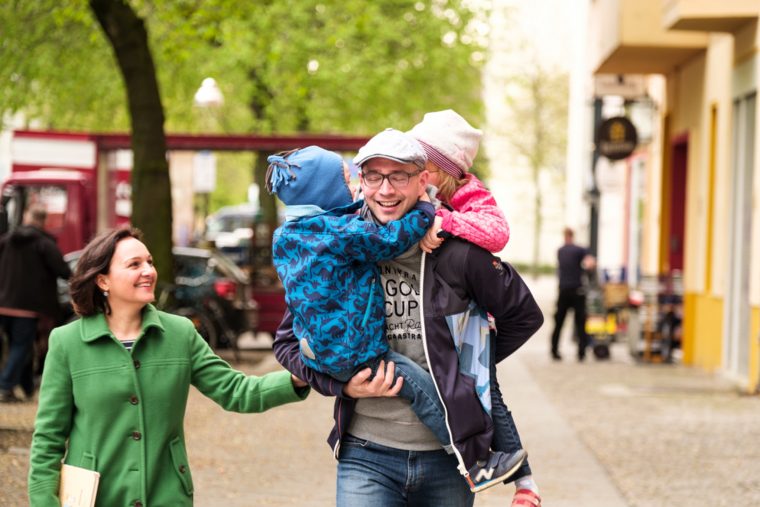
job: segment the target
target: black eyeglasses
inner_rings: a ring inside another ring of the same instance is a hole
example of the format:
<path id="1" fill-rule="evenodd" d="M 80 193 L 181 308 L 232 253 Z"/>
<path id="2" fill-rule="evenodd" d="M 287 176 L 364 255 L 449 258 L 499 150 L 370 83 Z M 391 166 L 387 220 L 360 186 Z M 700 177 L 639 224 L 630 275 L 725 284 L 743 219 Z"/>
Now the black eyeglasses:
<path id="1" fill-rule="evenodd" d="M 385 175 L 375 171 L 373 171 L 362 173 L 362 179 L 368 188 L 379 188 L 382 184 L 383 180 L 387 179 L 394 188 L 400 189 L 408 186 L 410 179 L 420 174 L 423 170 L 418 170 L 414 172 L 398 171 Z"/>

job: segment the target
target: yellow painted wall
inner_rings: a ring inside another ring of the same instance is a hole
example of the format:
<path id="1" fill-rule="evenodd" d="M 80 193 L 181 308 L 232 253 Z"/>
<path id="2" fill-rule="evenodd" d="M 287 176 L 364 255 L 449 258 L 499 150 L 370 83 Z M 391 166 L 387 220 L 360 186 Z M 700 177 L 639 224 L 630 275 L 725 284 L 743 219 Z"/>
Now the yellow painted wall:
<path id="1" fill-rule="evenodd" d="M 733 38 L 725 34 L 711 34 L 707 57 L 706 84 L 704 109 L 708 111 L 715 107 L 717 115 L 715 125 L 706 124 L 702 155 L 705 166 L 705 177 L 699 200 L 705 207 L 705 230 L 712 222 L 712 243 L 703 247 L 704 256 L 702 272 L 705 285 L 714 296 L 724 297 L 726 290 L 728 251 L 729 192 L 731 178 L 732 116 L 731 80 L 732 70 Z M 712 128 L 716 129 L 714 139 L 710 139 Z M 710 123 L 713 119 L 708 115 L 705 119 Z"/>
<path id="2" fill-rule="evenodd" d="M 757 384 L 760 377 L 760 341 L 757 336 L 760 336 L 760 307 L 751 307 L 750 326 L 750 351 L 749 380 L 748 391 L 753 392 L 760 390 L 760 385 Z"/>
<path id="3" fill-rule="evenodd" d="M 722 298 L 687 292 L 684 297 L 683 348 L 683 363 L 699 367 L 709 371 L 714 371 L 721 367 L 722 361 L 722 342 L 723 308 L 724 302 Z"/>
<path id="4" fill-rule="evenodd" d="M 684 364 L 690 365 L 694 365 L 695 351 L 697 346 L 696 341 L 696 312 L 695 312 L 697 296 L 691 293 L 685 293 L 683 299 L 682 345 L 681 346 L 683 355 L 682 360 Z"/>
<path id="5" fill-rule="evenodd" d="M 666 30 L 662 22 L 663 7 L 660 0 L 614 0 L 619 4 L 621 25 L 620 30 L 622 40 L 632 45 L 648 46 L 647 45 L 670 47 L 689 47 L 705 44 L 706 33 L 696 31 Z M 603 3 L 609 0 L 598 0 Z"/>

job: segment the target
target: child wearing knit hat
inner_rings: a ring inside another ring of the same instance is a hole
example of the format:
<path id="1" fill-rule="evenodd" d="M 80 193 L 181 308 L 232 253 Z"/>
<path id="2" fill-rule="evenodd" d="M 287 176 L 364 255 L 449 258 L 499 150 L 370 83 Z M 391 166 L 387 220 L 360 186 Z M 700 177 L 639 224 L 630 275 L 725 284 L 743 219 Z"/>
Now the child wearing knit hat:
<path id="1" fill-rule="evenodd" d="M 439 246 L 443 241 L 438 232 L 444 231 L 443 237 L 452 235 L 463 238 L 493 253 L 497 253 L 505 247 L 509 238 L 509 228 L 504 215 L 492 195 L 475 175 L 468 172 L 478 152 L 482 131 L 474 128 L 459 114 L 450 109 L 425 114 L 423 121 L 414 126 L 409 133 L 418 140 L 425 150 L 428 157 L 426 168 L 430 174 L 430 183 L 438 188 L 438 196 L 447 207 L 437 210 L 434 226 L 430 230 L 420 246 L 428 253 Z"/>
<path id="2" fill-rule="evenodd" d="M 457 236 L 494 253 L 503 249 L 509 238 L 509 227 L 503 214 L 492 195 L 476 177 L 468 172 L 477 154 L 482 134 L 480 130 L 473 127 L 459 114 L 450 109 L 425 114 L 422 121 L 413 127 L 409 133 L 418 140 L 424 149 L 428 158 L 426 169 L 430 173 L 429 182 L 438 188 L 438 197 L 445 206 L 437 210 L 434 224 L 420 243 L 420 247 L 427 253 L 440 246 L 446 237 Z M 492 346 L 491 350 L 490 370 L 491 414 L 494 425 L 494 438 L 491 446 L 498 451 L 515 452 L 523 448 L 513 419 L 503 400 L 496 378 L 496 366 Z M 526 458 L 511 480 L 515 479 L 517 489 L 512 505 L 540 505 L 539 491 Z"/>

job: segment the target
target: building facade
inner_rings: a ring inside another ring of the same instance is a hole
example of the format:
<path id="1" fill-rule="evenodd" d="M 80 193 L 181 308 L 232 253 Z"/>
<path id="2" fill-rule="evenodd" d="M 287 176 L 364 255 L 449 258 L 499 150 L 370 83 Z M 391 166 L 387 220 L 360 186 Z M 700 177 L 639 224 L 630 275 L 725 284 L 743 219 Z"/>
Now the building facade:
<path id="1" fill-rule="evenodd" d="M 627 194 L 644 193 L 642 211 L 627 217 L 627 228 L 639 230 L 635 266 L 643 275 L 678 275 L 683 284 L 683 363 L 725 374 L 747 391 L 757 391 L 760 372 L 760 210 L 760 176 L 756 176 L 759 165 L 756 147 L 760 138 L 760 116 L 757 111 L 757 92 L 760 79 L 760 33 L 758 29 L 760 2 L 755 0 L 591 0 L 589 4 L 589 69 L 593 75 L 643 75 L 647 81 L 647 99 L 654 105 L 652 139 L 623 164 L 634 177 L 626 180 Z"/>

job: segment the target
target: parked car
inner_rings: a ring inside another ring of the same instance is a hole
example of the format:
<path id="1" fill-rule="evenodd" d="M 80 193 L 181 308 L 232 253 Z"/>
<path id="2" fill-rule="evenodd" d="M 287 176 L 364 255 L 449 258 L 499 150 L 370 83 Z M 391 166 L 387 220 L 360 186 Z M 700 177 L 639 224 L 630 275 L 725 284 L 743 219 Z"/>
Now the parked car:
<path id="1" fill-rule="evenodd" d="M 226 255 L 245 271 L 249 273 L 249 277 L 254 288 L 253 296 L 259 308 L 259 322 L 258 331 L 275 335 L 286 309 L 284 290 L 273 265 L 271 255 L 273 230 L 271 225 L 263 221 L 259 206 L 252 204 L 241 204 L 221 208 L 206 219 L 206 240 Z M 284 211 L 281 207 L 277 221 L 281 224 L 284 220 Z"/>
<path id="2" fill-rule="evenodd" d="M 206 228 L 205 239 L 218 247 L 237 246 L 243 243 L 249 242 L 253 234 L 254 223 L 260 216 L 260 210 L 258 205 L 250 204 L 240 204 L 238 205 L 222 207 L 216 212 L 206 218 Z"/>
<path id="3" fill-rule="evenodd" d="M 174 247 L 172 251 L 174 256 L 176 271 L 175 281 L 172 285 L 156 288 L 156 306 L 164 310 L 186 316 L 192 320 L 199 332 L 213 348 L 232 347 L 237 353 L 237 339 L 240 334 L 249 331 L 256 332 L 258 328 L 258 306 L 253 297 L 251 285 L 245 273 L 226 256 L 219 252 L 196 248 L 182 247 Z M 73 269 L 81 254 L 80 250 L 68 254 L 64 257 Z M 70 308 L 70 302 L 67 287 L 63 286 L 61 296 L 63 303 Z"/>
<path id="4" fill-rule="evenodd" d="M 255 228 L 256 221 L 260 219 L 260 211 L 258 205 L 246 204 L 227 206 L 220 209 L 215 213 L 206 218 L 205 242 L 228 255 L 239 267 L 250 263 L 250 250 Z"/>

